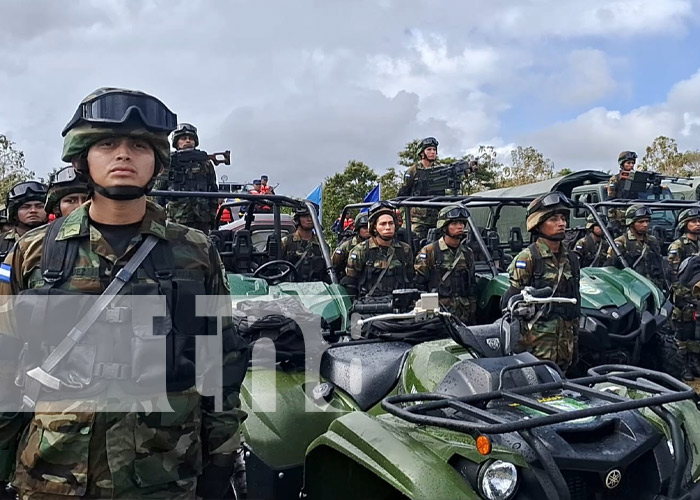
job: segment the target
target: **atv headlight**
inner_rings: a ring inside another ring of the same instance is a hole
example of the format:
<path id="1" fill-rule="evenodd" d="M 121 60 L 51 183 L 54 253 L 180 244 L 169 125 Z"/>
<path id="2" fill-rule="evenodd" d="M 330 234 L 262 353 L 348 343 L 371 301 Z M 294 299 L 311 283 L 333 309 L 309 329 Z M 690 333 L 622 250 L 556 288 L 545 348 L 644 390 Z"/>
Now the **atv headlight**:
<path id="1" fill-rule="evenodd" d="M 518 482 L 518 475 L 517 468 L 511 463 L 499 460 L 485 464 L 480 470 L 478 476 L 478 489 L 481 496 L 487 500 L 508 500 L 513 496 L 516 490 Z"/>

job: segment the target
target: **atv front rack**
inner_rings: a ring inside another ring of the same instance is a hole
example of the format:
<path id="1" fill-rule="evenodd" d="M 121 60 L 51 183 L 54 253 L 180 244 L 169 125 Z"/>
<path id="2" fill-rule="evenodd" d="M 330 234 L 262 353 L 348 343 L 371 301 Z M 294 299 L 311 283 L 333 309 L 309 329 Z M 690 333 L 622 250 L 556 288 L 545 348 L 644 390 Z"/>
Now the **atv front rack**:
<path id="1" fill-rule="evenodd" d="M 693 389 L 665 373 L 624 365 L 603 365 L 591 369 L 588 376 L 575 379 L 534 384 L 510 389 L 503 389 L 504 375 L 510 371 L 544 366 L 554 370 L 561 375 L 559 367 L 550 361 L 538 361 L 503 367 L 499 374 L 499 388 L 491 392 L 460 397 L 437 393 L 403 394 L 389 397 L 382 402 L 382 407 L 389 413 L 414 424 L 435 426 L 475 436 L 482 434 L 501 434 L 515 432 L 522 436 L 539 460 L 543 473 L 534 472 L 545 488 L 564 500 L 571 497 L 562 473 L 544 443 L 530 431 L 534 428 L 647 407 L 666 423 L 670 431 L 675 457 L 673 470 L 666 498 L 676 498 L 679 493 L 687 460 L 684 439 L 678 419 L 660 405 L 697 398 Z M 556 391 L 569 391 L 596 399 L 598 404 L 587 408 L 568 411 L 535 399 L 534 394 L 550 393 Z M 488 405 L 518 405 L 540 413 L 524 418 L 510 420 L 489 411 Z M 595 384 L 608 383 L 639 392 L 639 398 L 635 399 L 614 393 L 593 388 Z M 447 415 L 443 410 L 451 410 L 451 415 Z"/>

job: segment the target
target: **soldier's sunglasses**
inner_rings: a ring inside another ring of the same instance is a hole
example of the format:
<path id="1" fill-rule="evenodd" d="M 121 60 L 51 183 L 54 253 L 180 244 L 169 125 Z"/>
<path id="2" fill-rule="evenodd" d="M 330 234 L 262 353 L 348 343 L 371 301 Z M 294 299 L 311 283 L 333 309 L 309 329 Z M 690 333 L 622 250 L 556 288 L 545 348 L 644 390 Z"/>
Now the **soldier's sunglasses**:
<path id="1" fill-rule="evenodd" d="M 152 131 L 170 133 L 177 127 L 177 115 L 172 112 L 159 100 L 152 96 L 128 93 L 110 92 L 95 97 L 89 101 L 80 105 L 73 117 L 64 128 L 62 132 L 62 137 L 79 122 L 84 121 L 89 123 L 110 124 L 121 124 L 126 122 L 134 113 L 138 115 L 146 128 Z"/>
<path id="2" fill-rule="evenodd" d="M 22 197 L 28 194 L 46 195 L 47 191 L 47 187 L 43 184 L 35 181 L 30 181 L 28 182 L 20 183 L 12 188 L 8 194 L 8 199 L 13 200 Z"/>
<path id="3" fill-rule="evenodd" d="M 470 217 L 470 212 L 465 208 L 461 207 L 459 208 L 454 208 L 448 211 L 444 216 L 448 219 L 466 219 Z"/>

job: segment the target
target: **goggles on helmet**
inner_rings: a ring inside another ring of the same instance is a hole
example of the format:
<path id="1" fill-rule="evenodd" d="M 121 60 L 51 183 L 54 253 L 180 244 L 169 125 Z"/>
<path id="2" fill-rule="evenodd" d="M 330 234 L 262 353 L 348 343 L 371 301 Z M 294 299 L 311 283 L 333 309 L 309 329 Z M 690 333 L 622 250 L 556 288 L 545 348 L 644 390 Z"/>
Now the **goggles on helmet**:
<path id="1" fill-rule="evenodd" d="M 51 178 L 50 181 L 50 185 L 53 186 L 61 184 L 66 184 L 74 182 L 76 179 L 76 175 L 75 170 L 72 166 L 68 166 L 56 172 Z"/>
<path id="2" fill-rule="evenodd" d="M 21 183 L 13 187 L 8 194 L 8 200 L 14 200 L 30 194 L 45 195 L 47 192 L 47 188 L 44 184 L 34 181 L 30 181 Z"/>
<path id="3" fill-rule="evenodd" d="M 393 203 L 385 201 L 374 202 L 370 207 L 369 210 L 370 213 L 377 211 L 375 210 L 384 209 L 388 209 L 394 211 L 396 210 L 396 206 Z"/>
<path id="4" fill-rule="evenodd" d="M 567 197 L 561 193 L 557 192 L 552 192 L 543 197 L 543 198 L 528 211 L 528 216 L 535 212 L 545 209 L 553 207 L 558 206 L 572 207 L 571 201 Z"/>
<path id="5" fill-rule="evenodd" d="M 637 159 L 637 155 L 635 152 L 629 151 L 628 151 L 620 161 L 623 163 L 629 161 L 635 161 L 635 163 Z"/>
<path id="6" fill-rule="evenodd" d="M 62 131 L 62 136 L 66 135 L 75 125 L 82 121 L 90 123 L 111 124 L 118 124 L 125 123 L 133 113 L 137 113 L 146 128 L 152 131 L 169 133 L 177 127 L 177 115 L 172 112 L 157 98 L 144 94 L 127 93 L 116 91 L 98 95 L 89 101 L 81 104 L 72 118 Z"/>
<path id="7" fill-rule="evenodd" d="M 700 218 L 700 208 L 689 208 L 687 212 L 685 218 L 687 220 L 695 219 L 696 218 Z"/>
<path id="8" fill-rule="evenodd" d="M 439 144 L 437 140 L 436 139 L 432 137 L 428 137 L 428 138 L 423 139 L 420 144 L 420 149 L 425 149 L 429 147 L 433 147 L 437 148 Z"/>
<path id="9" fill-rule="evenodd" d="M 179 124 L 177 129 L 175 132 L 180 135 L 190 134 L 193 135 L 197 135 L 197 128 L 194 126 L 188 123 L 182 123 L 180 124 Z"/>
<path id="10" fill-rule="evenodd" d="M 462 207 L 455 207 L 447 212 L 444 216 L 444 218 L 449 219 L 466 219 L 470 217 L 470 213 L 466 208 Z"/>
<path id="11" fill-rule="evenodd" d="M 636 219 L 643 218 L 651 218 L 652 214 L 652 212 L 648 207 L 644 206 L 639 208 L 633 213 L 632 218 Z"/>

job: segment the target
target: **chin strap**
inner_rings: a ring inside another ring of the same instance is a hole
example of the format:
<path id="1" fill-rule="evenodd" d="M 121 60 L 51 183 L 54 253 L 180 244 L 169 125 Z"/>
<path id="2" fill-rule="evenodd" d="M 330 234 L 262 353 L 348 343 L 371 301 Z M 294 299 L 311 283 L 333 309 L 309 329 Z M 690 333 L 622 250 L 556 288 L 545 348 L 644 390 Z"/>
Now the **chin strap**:
<path id="1" fill-rule="evenodd" d="M 107 188 L 94 184 L 94 189 L 96 193 L 109 199 L 121 201 L 138 199 L 147 194 L 151 190 L 144 187 L 132 186 L 119 186 Z"/>

